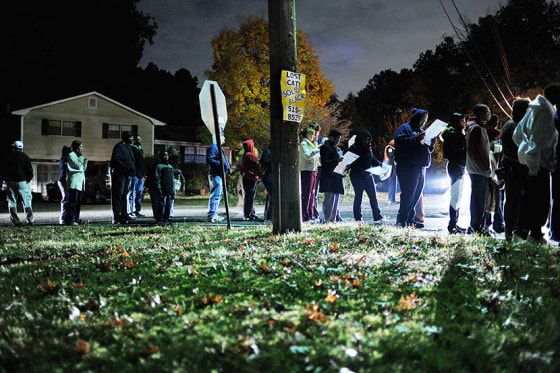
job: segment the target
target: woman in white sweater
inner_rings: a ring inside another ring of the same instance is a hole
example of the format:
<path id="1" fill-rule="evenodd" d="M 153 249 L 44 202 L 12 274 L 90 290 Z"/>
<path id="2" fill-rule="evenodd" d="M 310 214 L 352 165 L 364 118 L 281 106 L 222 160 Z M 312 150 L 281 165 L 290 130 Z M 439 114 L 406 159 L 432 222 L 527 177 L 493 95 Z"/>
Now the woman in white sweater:
<path id="1" fill-rule="evenodd" d="M 71 152 L 70 152 L 67 159 L 68 177 L 67 183 L 69 196 L 68 203 L 68 211 L 65 223 L 63 224 L 70 225 L 78 225 L 83 195 L 85 188 L 85 172 L 88 160 L 83 155 L 83 144 L 78 140 L 72 141 Z"/>
<path id="2" fill-rule="evenodd" d="M 311 128 L 306 128 L 300 132 L 303 138 L 300 144 L 299 155 L 299 165 L 301 181 L 302 221 L 305 222 L 312 220 L 313 216 L 317 176 L 319 152 L 320 150 L 318 145 L 314 143 L 315 130 Z"/>

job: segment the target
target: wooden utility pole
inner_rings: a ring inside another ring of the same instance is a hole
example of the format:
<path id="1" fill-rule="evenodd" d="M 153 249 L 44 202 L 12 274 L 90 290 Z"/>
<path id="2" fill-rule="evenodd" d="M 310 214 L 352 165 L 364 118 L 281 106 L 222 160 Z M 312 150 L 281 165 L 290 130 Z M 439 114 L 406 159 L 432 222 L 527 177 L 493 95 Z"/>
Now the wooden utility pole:
<path id="1" fill-rule="evenodd" d="M 281 96 L 281 74 L 282 70 L 297 72 L 296 26 L 295 9 L 295 0 L 268 0 L 270 52 L 270 97 L 271 107 L 270 111 L 271 129 L 272 190 L 273 224 L 273 234 L 281 234 L 291 232 L 300 232 L 302 228 L 301 213 L 300 178 L 298 164 L 299 145 L 298 122 L 283 121 L 283 112 Z"/>

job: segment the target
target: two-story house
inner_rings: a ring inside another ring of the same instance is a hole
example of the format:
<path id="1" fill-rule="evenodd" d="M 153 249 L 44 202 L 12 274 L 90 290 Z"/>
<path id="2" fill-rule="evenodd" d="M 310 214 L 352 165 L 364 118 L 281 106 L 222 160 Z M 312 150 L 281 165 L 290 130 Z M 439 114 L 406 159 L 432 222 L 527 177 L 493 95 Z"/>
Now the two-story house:
<path id="1" fill-rule="evenodd" d="M 46 195 L 46 185 L 57 181 L 59 170 L 58 163 L 63 145 L 70 146 L 73 140 L 78 139 L 83 143 L 85 157 L 91 162 L 100 161 L 107 161 L 111 158 L 112 150 L 115 144 L 120 141 L 122 132 L 127 131 L 140 135 L 143 140 L 144 152 L 146 156 L 154 154 L 155 127 L 166 124 L 139 112 L 97 92 L 90 92 L 84 94 L 12 112 L 12 114 L 21 116 L 21 134 L 20 138 L 24 144 L 24 152 L 31 158 L 35 176 L 31 183 L 32 190 Z"/>

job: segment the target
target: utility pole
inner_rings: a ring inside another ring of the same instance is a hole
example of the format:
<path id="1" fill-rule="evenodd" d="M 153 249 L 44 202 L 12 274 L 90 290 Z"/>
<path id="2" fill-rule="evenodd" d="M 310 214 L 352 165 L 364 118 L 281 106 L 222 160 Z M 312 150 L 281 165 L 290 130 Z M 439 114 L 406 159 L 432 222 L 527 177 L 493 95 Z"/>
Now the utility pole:
<path id="1" fill-rule="evenodd" d="M 270 97 L 271 107 L 270 111 L 271 129 L 272 190 L 273 224 L 273 234 L 281 234 L 291 232 L 300 232 L 302 228 L 301 215 L 300 179 L 298 164 L 299 154 L 299 145 L 298 122 L 283 121 L 283 110 L 281 98 L 281 74 L 282 70 L 297 72 L 297 66 L 295 0 L 268 0 L 270 61 Z"/>

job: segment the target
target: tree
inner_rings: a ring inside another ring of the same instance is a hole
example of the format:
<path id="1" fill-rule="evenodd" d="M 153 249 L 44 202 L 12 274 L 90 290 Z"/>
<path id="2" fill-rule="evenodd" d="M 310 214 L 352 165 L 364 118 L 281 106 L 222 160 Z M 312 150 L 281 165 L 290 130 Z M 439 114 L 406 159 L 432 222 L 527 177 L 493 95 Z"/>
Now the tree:
<path id="1" fill-rule="evenodd" d="M 152 42 L 157 26 L 151 17 L 140 12 L 136 9 L 137 0 L 114 1 L 110 0 L 101 0 L 84 7 L 83 3 L 70 0 L 58 0 L 46 2 L 39 0 L 23 0 L 15 2 L 6 2 L 3 7 L 3 29 L 0 38 L 2 53 L 0 60 L 0 69 L 9 87 L 17 96 L 18 101 L 28 101 L 32 98 L 44 102 L 45 98 L 59 94 L 68 95 L 68 91 L 74 92 L 94 88 L 98 85 L 134 71 L 141 57 L 145 43 Z"/>
<path id="2" fill-rule="evenodd" d="M 226 128 L 226 144 L 231 147 L 236 148 L 240 137 L 244 135 L 251 137 L 260 148 L 268 145 L 270 138 L 270 96 L 269 45 L 268 24 L 262 17 L 250 17 L 237 29 L 224 29 L 212 41 L 214 62 L 211 70 L 205 71 L 205 75 L 210 79 L 218 82 L 226 97 L 228 109 L 228 122 Z M 325 106 L 334 91 L 334 87 L 322 74 L 319 58 L 316 54 L 315 48 L 309 44 L 304 33 L 298 30 L 297 35 L 298 65 L 299 72 L 306 74 L 306 101 L 312 111 Z"/>

